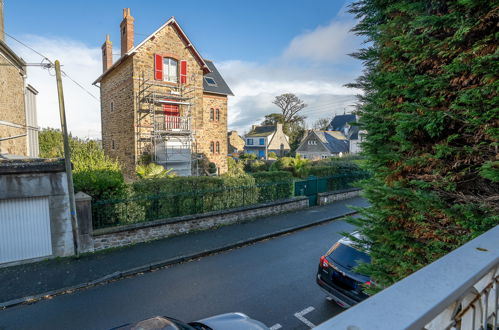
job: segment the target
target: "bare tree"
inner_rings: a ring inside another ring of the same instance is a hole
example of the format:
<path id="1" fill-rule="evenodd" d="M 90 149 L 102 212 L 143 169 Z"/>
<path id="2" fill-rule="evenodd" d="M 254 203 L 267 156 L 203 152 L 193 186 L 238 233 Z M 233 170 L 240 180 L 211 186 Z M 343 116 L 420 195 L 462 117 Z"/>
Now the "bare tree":
<path id="1" fill-rule="evenodd" d="M 326 130 L 329 125 L 331 121 L 331 119 L 327 118 L 321 118 L 317 120 L 316 120 L 313 125 L 313 129 L 318 130 Z"/>
<path id="2" fill-rule="evenodd" d="M 290 93 L 286 93 L 275 97 L 273 103 L 280 108 L 282 112 L 283 118 L 282 118 L 284 123 L 292 122 L 292 118 L 293 120 L 297 114 L 307 106 L 305 103 L 294 94 Z"/>

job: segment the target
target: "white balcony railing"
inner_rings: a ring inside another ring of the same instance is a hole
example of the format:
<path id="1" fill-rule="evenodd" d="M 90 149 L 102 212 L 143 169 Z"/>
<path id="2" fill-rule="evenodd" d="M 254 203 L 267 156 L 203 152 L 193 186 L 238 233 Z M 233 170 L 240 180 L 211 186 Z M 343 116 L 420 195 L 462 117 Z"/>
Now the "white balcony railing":
<path id="1" fill-rule="evenodd" d="M 475 330 L 497 329 L 498 325 L 499 275 L 499 225 L 436 261 L 361 303 L 332 318 L 315 328 L 319 330 L 329 329 L 340 330 L 361 330 L 412 329 L 443 330 L 452 329 Z"/>
<path id="2" fill-rule="evenodd" d="M 190 117 L 184 116 L 169 116 L 165 115 L 156 117 L 155 122 L 155 128 L 157 131 L 172 132 L 189 132 L 191 129 L 191 124 Z"/>

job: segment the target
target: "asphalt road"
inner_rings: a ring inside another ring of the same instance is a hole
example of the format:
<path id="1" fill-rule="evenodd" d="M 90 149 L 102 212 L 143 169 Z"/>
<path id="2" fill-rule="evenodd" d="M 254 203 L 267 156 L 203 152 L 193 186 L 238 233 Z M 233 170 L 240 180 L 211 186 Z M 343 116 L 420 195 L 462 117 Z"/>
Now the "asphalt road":
<path id="1" fill-rule="evenodd" d="M 187 321 L 191 321 L 226 312 L 243 312 L 275 329 L 308 329 L 313 325 L 317 325 L 342 311 L 335 303 L 326 300 L 325 296 L 315 282 L 315 274 L 320 256 L 341 236 L 339 232 L 352 231 L 353 227 L 343 221 L 335 221 L 244 247 L 126 279 L 27 305 L 18 306 L 0 311 L 0 329 L 106 329 L 158 315 L 164 315 Z"/>

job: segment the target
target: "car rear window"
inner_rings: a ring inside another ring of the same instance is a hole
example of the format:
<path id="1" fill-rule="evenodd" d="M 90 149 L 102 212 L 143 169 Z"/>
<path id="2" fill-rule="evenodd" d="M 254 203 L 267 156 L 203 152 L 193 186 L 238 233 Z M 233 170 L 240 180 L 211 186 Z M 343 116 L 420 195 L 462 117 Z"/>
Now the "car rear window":
<path id="1" fill-rule="evenodd" d="M 330 251 L 327 257 L 329 260 L 333 261 L 346 268 L 351 269 L 357 266 L 361 263 L 370 263 L 371 259 L 369 255 L 365 253 L 355 249 L 352 247 L 339 243 L 337 243 Z"/>

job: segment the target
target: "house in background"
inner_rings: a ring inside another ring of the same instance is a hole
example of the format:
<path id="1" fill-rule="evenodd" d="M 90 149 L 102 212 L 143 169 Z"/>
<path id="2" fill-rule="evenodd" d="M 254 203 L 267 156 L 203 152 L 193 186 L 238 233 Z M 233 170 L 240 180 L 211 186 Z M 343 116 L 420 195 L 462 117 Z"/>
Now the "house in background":
<path id="1" fill-rule="evenodd" d="M 351 154 L 358 154 L 361 150 L 360 144 L 363 140 L 366 133 L 363 129 L 362 131 L 359 126 L 354 124 L 358 122 L 358 117 L 354 114 L 345 114 L 341 115 L 336 115 L 332 120 L 328 127 L 328 131 L 338 131 L 342 132 L 349 142 L 349 148 L 348 152 Z"/>
<path id="2" fill-rule="evenodd" d="M 12 49 L 7 46 L 4 39 L 3 18 L 3 1 L 0 1 L 0 158 L 8 158 L 29 157 L 34 158 L 38 157 L 39 150 L 38 141 L 38 131 L 36 111 L 36 95 L 39 93 L 31 86 L 26 84 L 27 73 L 25 61 L 14 53 Z"/>
<path id="3" fill-rule="evenodd" d="M 143 159 L 149 159 L 168 168 L 172 168 L 177 175 L 192 175 L 198 167 L 193 163 L 204 159 L 216 164 L 221 174 L 227 171 L 227 120 L 228 96 L 233 94 L 213 63 L 203 58 L 173 16 L 136 46 L 134 44 L 134 19 L 131 15 L 130 9 L 126 7 L 123 11 L 123 19 L 120 25 L 121 56 L 114 64 L 112 56 L 112 44 L 108 34 L 102 47 L 103 73 L 93 84 L 100 84 L 101 102 L 102 141 L 104 152 L 111 157 L 119 160 L 127 177 L 134 177 L 136 165 Z"/>
<path id="4" fill-rule="evenodd" d="M 240 136 L 239 136 L 237 131 L 233 130 L 228 133 L 227 141 L 228 147 L 227 145 L 228 155 L 231 156 L 238 156 L 240 152 L 244 150 L 244 146 L 245 144 L 244 139 Z"/>
<path id="5" fill-rule="evenodd" d="M 280 157 L 284 156 L 289 153 L 290 149 L 289 138 L 283 131 L 283 125 L 278 123 L 279 124 L 273 125 L 259 126 L 253 125 L 251 130 L 245 137 L 245 144 L 244 149 L 245 153 L 255 154 L 257 158 L 268 159 L 268 153 L 273 152 Z"/>
<path id="6" fill-rule="evenodd" d="M 309 130 L 306 135 L 302 140 L 295 153 L 302 155 L 301 156 L 306 159 L 315 160 L 324 159 L 335 156 L 343 156 L 349 152 L 349 142 L 342 132 L 338 131 Z"/>

